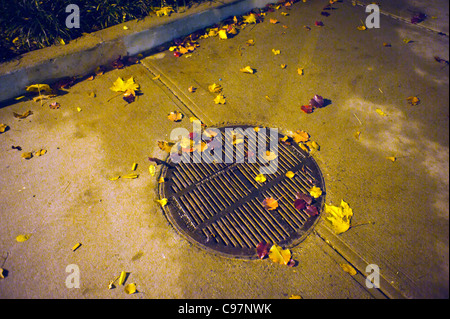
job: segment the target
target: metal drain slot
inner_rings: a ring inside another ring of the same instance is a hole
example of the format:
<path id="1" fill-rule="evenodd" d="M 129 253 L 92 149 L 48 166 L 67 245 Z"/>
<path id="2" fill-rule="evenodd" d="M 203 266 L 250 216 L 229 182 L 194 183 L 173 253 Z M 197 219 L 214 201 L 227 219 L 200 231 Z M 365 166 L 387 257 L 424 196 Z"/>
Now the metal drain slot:
<path id="1" fill-rule="evenodd" d="M 232 163 L 207 163 L 202 160 L 201 154 L 196 151 L 189 153 L 185 152 L 181 155 L 190 161 L 163 167 L 162 173 L 166 181 L 160 184 L 161 197 L 168 198 L 168 204 L 163 208 L 170 223 L 192 243 L 208 250 L 231 257 L 256 258 L 256 245 L 263 241 L 289 247 L 298 243 L 305 238 L 319 217 L 324 203 L 324 194 L 313 203 L 318 209 L 319 215 L 311 216 L 304 210 L 297 210 L 293 204 L 298 192 L 307 193 L 312 186 L 320 187 L 324 192 L 325 188 L 322 175 L 315 161 L 295 144 L 289 145 L 277 141 L 277 169 L 271 174 L 266 174 L 266 180 L 263 184 L 255 180 L 262 166 L 267 164 L 257 159 L 254 163 L 248 160 L 256 148 L 256 141 L 244 135 L 242 148 L 234 146 L 232 156 L 223 150 L 221 156 L 223 162 L 227 159 Z M 270 211 L 264 208 L 261 203 L 268 196 L 279 200 L 279 208 Z M 221 133 L 214 138 L 221 139 L 222 145 L 227 141 L 226 128 L 237 129 L 237 125 L 218 128 Z M 294 177 L 289 178 L 285 176 L 288 171 L 295 172 Z M 266 146 L 270 145 L 270 138 L 266 135 Z M 238 158 L 245 158 L 244 162 L 236 162 Z M 250 126 L 240 126 L 244 130 Z M 277 134 L 278 140 L 284 136 Z"/>

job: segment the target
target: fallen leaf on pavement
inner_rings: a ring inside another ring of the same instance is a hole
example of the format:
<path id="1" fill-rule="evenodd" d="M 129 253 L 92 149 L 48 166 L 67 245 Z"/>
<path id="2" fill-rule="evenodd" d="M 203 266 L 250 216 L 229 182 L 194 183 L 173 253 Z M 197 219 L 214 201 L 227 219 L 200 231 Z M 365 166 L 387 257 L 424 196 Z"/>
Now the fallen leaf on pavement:
<path id="1" fill-rule="evenodd" d="M 1 123 L 0 124 L 0 133 L 3 133 L 4 132 L 9 128 L 8 125 Z"/>
<path id="2" fill-rule="evenodd" d="M 138 90 L 139 88 L 139 84 L 135 83 L 133 77 L 130 77 L 128 80 L 124 81 L 121 77 L 117 77 L 119 78 L 114 82 L 112 87 L 110 88 L 112 91 L 119 92 L 125 92 L 130 90 L 133 91 L 133 92 Z"/>
<path id="3" fill-rule="evenodd" d="M 219 93 L 214 100 L 215 104 L 225 104 L 226 102 L 226 100 L 223 94 L 221 93 Z"/>
<path id="4" fill-rule="evenodd" d="M 168 119 L 172 121 L 177 122 L 181 121 L 184 116 L 181 112 L 177 111 L 173 111 L 169 113 L 168 118 Z"/>
<path id="5" fill-rule="evenodd" d="M 13 111 L 13 116 L 16 118 L 23 119 L 29 116 L 30 115 L 31 115 L 34 113 L 30 110 L 27 111 L 21 114 L 14 112 Z"/>
<path id="6" fill-rule="evenodd" d="M 298 68 L 297 71 L 298 74 L 300 75 L 304 75 L 304 68 Z"/>
<path id="7" fill-rule="evenodd" d="M 394 162 L 396 161 L 396 157 L 392 156 L 391 157 L 387 157 L 385 158 L 391 161 Z"/>
<path id="8" fill-rule="evenodd" d="M 357 273 L 357 272 L 351 265 L 347 264 L 340 264 L 341 268 L 346 272 L 352 276 L 356 275 Z"/>
<path id="9" fill-rule="evenodd" d="M 228 39 L 227 32 L 226 30 L 221 30 L 217 33 L 219 34 L 219 38 L 222 39 Z"/>
<path id="10" fill-rule="evenodd" d="M 272 49 L 272 53 L 275 55 L 279 55 L 280 54 L 280 50 Z"/>
<path id="11" fill-rule="evenodd" d="M 21 154 L 21 157 L 25 159 L 29 159 L 33 157 L 33 154 L 30 152 L 25 152 Z"/>
<path id="12" fill-rule="evenodd" d="M 291 137 L 293 138 L 294 142 L 298 143 L 300 142 L 304 142 L 308 141 L 310 137 L 308 133 L 302 130 L 297 130 L 297 131 L 293 133 Z"/>
<path id="13" fill-rule="evenodd" d="M 273 18 L 269 19 L 269 22 L 272 24 L 277 24 L 278 22 L 278 20 L 276 19 L 271 19 Z"/>
<path id="14" fill-rule="evenodd" d="M 254 46 L 255 45 L 255 41 L 252 39 L 250 39 L 246 41 L 246 45 L 249 46 Z"/>
<path id="15" fill-rule="evenodd" d="M 414 106 L 420 103 L 420 101 L 418 97 L 414 96 L 409 96 L 411 97 L 407 97 L 406 99 L 410 105 Z"/>
<path id="16" fill-rule="evenodd" d="M 312 113 L 314 108 L 310 105 L 303 105 L 302 104 L 301 109 L 304 113 L 310 114 L 308 113 Z"/>
<path id="17" fill-rule="evenodd" d="M 176 143 L 163 141 L 158 141 L 158 147 L 162 150 L 166 152 L 170 153 L 172 148 L 175 144 Z"/>
<path id="18" fill-rule="evenodd" d="M 155 176 L 156 170 L 155 166 L 154 165 L 150 165 L 149 168 L 149 172 L 151 176 Z"/>
<path id="19" fill-rule="evenodd" d="M 208 86 L 208 90 L 212 93 L 220 93 L 222 90 L 222 88 L 220 84 L 212 83 L 214 84 L 212 84 Z"/>
<path id="20" fill-rule="evenodd" d="M 256 15 L 252 13 L 246 16 L 243 16 L 244 20 L 244 23 L 250 24 L 254 24 L 257 23 L 256 19 Z"/>
<path id="21" fill-rule="evenodd" d="M 36 154 L 33 155 L 37 156 L 41 156 L 45 154 L 46 154 L 47 151 L 44 149 L 42 149 L 40 150 L 34 153 Z"/>
<path id="22" fill-rule="evenodd" d="M 353 211 L 352 210 L 347 203 L 342 200 L 339 207 L 325 204 L 325 208 L 324 210 L 327 216 L 325 218 L 331 225 L 334 230 L 336 234 L 340 234 L 346 231 L 350 228 L 351 219 L 353 215 Z"/>
<path id="23" fill-rule="evenodd" d="M 131 283 L 127 285 L 126 285 L 124 289 L 125 293 L 129 294 L 133 294 L 137 292 L 136 285 L 135 283 Z"/>
<path id="24" fill-rule="evenodd" d="M 282 265 L 291 265 L 292 263 L 290 250 L 288 249 L 283 250 L 279 245 L 273 244 L 269 252 L 269 257 L 273 262 L 278 263 Z"/>
<path id="25" fill-rule="evenodd" d="M 239 70 L 242 72 L 245 73 L 253 74 L 255 70 L 251 67 L 249 66 L 247 66 Z"/>
<path id="26" fill-rule="evenodd" d="M 363 25 L 360 26 L 359 27 L 358 25 L 357 30 L 362 31 L 366 30 L 367 28 Z"/>
<path id="27" fill-rule="evenodd" d="M 32 235 L 33 234 L 28 233 L 30 234 L 22 234 L 17 236 L 16 239 L 17 242 L 24 242 L 28 240 Z"/>

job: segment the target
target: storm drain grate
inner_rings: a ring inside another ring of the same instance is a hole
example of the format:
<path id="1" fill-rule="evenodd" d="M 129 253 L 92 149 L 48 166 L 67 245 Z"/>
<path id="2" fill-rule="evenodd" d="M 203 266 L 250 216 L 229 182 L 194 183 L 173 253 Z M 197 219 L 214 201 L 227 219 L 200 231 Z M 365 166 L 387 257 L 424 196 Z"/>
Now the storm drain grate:
<path id="1" fill-rule="evenodd" d="M 297 192 L 308 194 L 311 187 L 316 186 L 325 191 L 323 178 L 318 166 L 312 157 L 295 143 L 281 140 L 284 136 L 278 132 L 274 135 L 266 134 L 260 141 L 239 132 L 261 131 L 266 129 L 247 126 L 229 126 L 216 128 L 217 135 L 208 137 L 202 147 L 214 145 L 212 141 L 217 142 L 214 151 L 220 156 L 213 160 L 205 161 L 200 150 L 179 152 L 177 162 L 171 156 L 161 172 L 166 182 L 160 184 L 160 196 L 169 200 L 163 209 L 170 223 L 191 242 L 206 249 L 229 257 L 256 258 L 256 247 L 260 242 L 275 243 L 283 247 L 291 247 L 302 241 L 307 235 L 321 214 L 324 198 L 324 194 L 313 201 L 312 205 L 317 208 L 318 214 L 311 217 L 305 209 L 298 210 L 294 206 Z M 254 178 L 261 173 L 261 168 L 272 165 L 271 158 L 277 163 L 276 168 L 272 174 L 264 174 L 266 181 L 258 181 Z M 262 200 L 270 197 L 278 200 L 278 209 L 268 211 L 262 204 Z M 268 150 L 276 145 L 276 152 L 263 152 L 266 156 L 265 160 L 260 160 L 257 151 L 261 146 Z M 228 140 L 233 147 L 231 154 L 224 148 Z M 291 179 L 285 175 L 288 171 L 295 173 Z"/>

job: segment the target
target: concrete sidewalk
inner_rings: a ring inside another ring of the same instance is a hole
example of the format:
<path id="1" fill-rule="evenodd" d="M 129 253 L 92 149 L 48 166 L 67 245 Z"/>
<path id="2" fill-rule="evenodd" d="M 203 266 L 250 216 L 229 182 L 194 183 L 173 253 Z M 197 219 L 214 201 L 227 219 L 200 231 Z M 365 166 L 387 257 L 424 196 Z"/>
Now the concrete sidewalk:
<path id="1" fill-rule="evenodd" d="M 448 256 L 449 118 L 448 65 L 435 61 L 434 56 L 449 60 L 448 37 L 385 15 L 381 15 L 381 29 L 357 30 L 366 16 L 363 6 L 353 6 L 350 1 L 337 2 L 327 18 L 320 13 L 328 1 L 305 1 L 267 13 L 262 23 L 248 26 L 232 38 L 224 40 L 214 37 L 198 41 L 201 46 L 188 56 L 175 57 L 171 51 L 155 52 L 137 64 L 80 82 L 53 100 L 61 104 L 59 109 L 49 109 L 49 102 L 17 101 L 0 109 L 0 121 L 11 128 L 0 136 L 0 218 L 0 267 L 7 270 L 7 277 L 0 280 L 0 297 L 5 298 L 287 298 L 292 295 L 311 298 L 448 298 Z M 190 128 L 189 116 L 196 116 L 209 126 L 224 123 L 257 123 L 284 130 L 305 130 L 321 147 L 314 155 L 325 178 L 327 203 L 338 205 L 343 198 L 354 211 L 352 224 L 362 224 L 336 237 L 322 219 L 306 240 L 290 250 L 298 264 L 295 268 L 280 266 L 267 260 L 249 261 L 219 257 L 192 246 L 169 225 L 158 205 L 157 177 L 148 173 L 148 156 L 164 157 L 157 145 L 157 140 L 168 140 L 171 130 L 178 127 Z M 134 103 L 128 104 L 109 89 L 119 76 L 125 79 L 133 76 L 143 92 Z M 122 287 L 108 290 L 108 284 L 123 271 L 129 272 L 127 283 L 135 282 L 139 293 L 127 296 Z M 364 283 L 367 264 L 378 264 L 382 276 L 379 290 L 367 288 Z M 330 100 L 331 104 L 309 115 L 300 110 L 316 93 Z M 79 289 L 66 287 L 66 266 L 76 264 L 81 273 Z M 222 85 L 227 104 L 216 105 L 207 87 L 214 82 Z M 109 179 L 131 172 L 132 163 L 138 163 L 138 179 Z M 180 123 L 169 122 L 167 113 L 180 110 L 186 116 Z M 47 154 L 27 160 L 21 158 L 21 153 L 47 149 Z M 354 277 L 345 272 L 339 264 L 351 264 L 359 271 Z M 405 101 L 408 96 L 418 96 L 421 102 L 413 107 Z M 22 113 L 28 110 L 34 113 L 25 119 L 13 118 L 13 112 Z M 18 234 L 33 234 L 27 241 L 20 243 L 15 239 Z M 257 70 L 255 74 L 243 74 L 240 69 L 248 65 Z M 396 11 L 383 2 L 382 11 L 398 14 L 405 11 Z M 436 16 L 445 30 L 449 19 Z M 83 243 L 74 253 L 71 248 L 77 243 Z M 190 86 L 198 88 L 193 94 L 187 90 Z M 323 21 L 323 27 L 316 26 L 315 21 Z M 298 75 L 297 68 L 303 68 L 304 74 Z M 442 5 L 436 0 L 434 10 Z M 252 38 L 254 46 L 245 45 Z M 395 163 L 385 157 L 396 157 Z M 11 146 L 21 146 L 21 152 Z M 271 49 L 280 50 L 275 56 Z"/>

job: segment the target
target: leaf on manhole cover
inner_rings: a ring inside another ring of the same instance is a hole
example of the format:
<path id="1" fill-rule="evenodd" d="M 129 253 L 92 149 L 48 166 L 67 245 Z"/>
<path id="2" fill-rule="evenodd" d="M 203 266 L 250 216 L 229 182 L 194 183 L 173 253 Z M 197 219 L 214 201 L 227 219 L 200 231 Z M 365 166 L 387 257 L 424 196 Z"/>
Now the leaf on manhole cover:
<path id="1" fill-rule="evenodd" d="M 265 209 L 269 210 L 273 210 L 277 209 L 279 205 L 278 206 L 278 201 L 276 199 L 269 197 L 271 198 L 265 198 L 262 203 Z"/>
<path id="2" fill-rule="evenodd" d="M 168 202 L 167 198 L 163 198 L 159 200 L 156 200 L 156 202 L 160 204 L 162 208 L 163 207 L 168 203 Z"/>
<path id="3" fill-rule="evenodd" d="M 266 176 L 265 178 L 264 174 L 258 174 L 255 178 L 256 181 L 260 183 L 264 183 L 266 180 Z"/>
<path id="4" fill-rule="evenodd" d="M 269 251 L 272 245 L 268 243 L 264 242 L 259 242 L 256 248 L 258 257 L 261 259 L 264 259 L 269 253 Z"/>
<path id="5" fill-rule="evenodd" d="M 309 192 L 310 194 L 313 198 L 317 198 L 321 196 L 322 195 L 322 191 L 319 187 L 313 186 L 310 190 Z"/>

